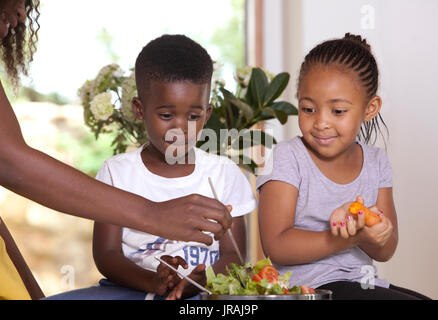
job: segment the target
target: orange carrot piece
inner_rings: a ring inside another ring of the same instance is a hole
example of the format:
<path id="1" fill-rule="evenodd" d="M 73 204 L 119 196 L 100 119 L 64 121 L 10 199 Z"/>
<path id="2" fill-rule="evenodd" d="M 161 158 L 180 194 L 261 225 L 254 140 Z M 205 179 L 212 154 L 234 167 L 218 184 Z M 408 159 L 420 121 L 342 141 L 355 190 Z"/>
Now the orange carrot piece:
<path id="1" fill-rule="evenodd" d="M 356 215 L 357 215 L 359 211 L 362 211 L 365 216 L 365 225 L 369 227 L 370 227 L 381 221 L 379 216 L 373 212 L 368 208 L 359 202 L 353 202 L 350 206 L 349 210 L 351 214 Z"/>

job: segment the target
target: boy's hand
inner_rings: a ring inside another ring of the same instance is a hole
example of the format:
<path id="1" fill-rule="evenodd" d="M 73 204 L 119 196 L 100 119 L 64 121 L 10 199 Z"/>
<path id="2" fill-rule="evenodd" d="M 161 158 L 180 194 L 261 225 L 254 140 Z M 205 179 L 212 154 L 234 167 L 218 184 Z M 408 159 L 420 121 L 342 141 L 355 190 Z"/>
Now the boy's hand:
<path id="1" fill-rule="evenodd" d="M 160 263 L 157 268 L 155 279 L 155 293 L 159 295 L 163 295 L 167 293 L 171 289 L 175 287 L 181 280 L 177 274 L 164 264 Z M 166 255 L 159 257 L 172 266 L 176 269 L 181 265 L 184 269 L 188 268 L 186 261 L 182 257 L 178 256 L 174 257 Z"/>
<path id="2" fill-rule="evenodd" d="M 166 300 L 172 300 L 181 299 L 183 295 L 184 291 L 188 291 L 185 289 L 191 286 L 191 287 L 196 288 L 186 280 L 182 279 L 177 285 L 169 294 L 166 298 Z M 205 270 L 206 268 L 205 264 L 200 264 L 195 267 L 195 268 L 188 277 L 200 284 L 203 285 L 205 284 L 206 280 Z M 197 287 L 196 290 L 200 290 Z"/>
<path id="3" fill-rule="evenodd" d="M 156 222 L 152 233 L 172 240 L 193 241 L 199 242 L 211 245 L 213 241 L 212 237 L 203 232 L 209 232 L 213 233 L 215 239 L 219 239 L 223 236 L 227 229 L 231 227 L 232 217 L 226 207 L 220 202 L 215 199 L 196 194 L 192 194 L 184 197 L 174 199 L 167 201 L 155 203 L 157 215 L 154 221 Z"/>

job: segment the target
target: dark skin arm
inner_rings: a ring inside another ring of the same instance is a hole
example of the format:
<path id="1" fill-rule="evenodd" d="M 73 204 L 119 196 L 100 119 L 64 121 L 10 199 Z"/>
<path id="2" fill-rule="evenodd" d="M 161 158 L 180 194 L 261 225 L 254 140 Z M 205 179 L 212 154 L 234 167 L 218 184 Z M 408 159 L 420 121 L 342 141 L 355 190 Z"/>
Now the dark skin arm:
<path id="1" fill-rule="evenodd" d="M 93 242 L 93 256 L 98 270 L 106 277 L 110 280 L 120 285 L 142 291 L 156 293 L 163 296 L 170 289 L 179 282 L 179 278 L 172 273 L 165 265 L 159 264 L 162 269 L 162 275 L 158 276 L 156 272 L 143 269 L 124 256 L 121 245 L 122 239 L 122 228 L 114 225 L 95 223 L 94 227 Z M 226 234 L 220 242 L 221 257 L 215 266 L 215 270 L 221 272 L 225 272 L 225 265 L 231 262 L 238 262 L 238 258 L 234 251 L 231 241 Z M 232 226 L 236 239 L 243 254 L 245 254 L 245 227 L 243 218 L 234 218 Z M 185 261 L 181 258 L 177 261 L 166 261 L 177 268 L 180 265 L 185 266 Z M 197 288 L 191 286 L 186 289 L 185 294 L 192 294 L 196 293 Z M 200 266 L 199 271 L 202 275 L 204 269 Z M 200 282 L 203 279 L 193 279 Z M 164 273 L 165 269 L 168 273 Z M 203 280 L 205 283 L 205 276 Z"/>
<path id="2" fill-rule="evenodd" d="M 240 265 L 241 263 L 232 243 L 231 239 L 227 233 L 220 241 L 220 259 L 212 266 L 215 273 L 221 273 L 226 274 L 226 267 L 231 263 L 236 263 Z M 244 260 L 246 256 L 246 228 L 244 218 L 244 216 L 233 218 L 233 221 L 231 229 Z M 192 296 L 199 293 L 199 289 L 189 283 L 185 280 L 181 280 L 181 282 L 172 290 L 167 298 L 168 300 L 179 299 Z M 190 278 L 204 286 L 206 285 L 205 265 L 198 265 L 191 273 Z"/>
<path id="3" fill-rule="evenodd" d="M 398 242 L 398 225 L 395 207 L 393 199 L 393 193 L 392 188 L 381 188 L 378 193 L 377 202 L 375 206 L 382 211 L 381 218 L 381 222 L 371 227 L 366 226 L 358 232 L 356 241 L 358 246 L 374 260 L 382 262 L 388 261 L 394 255 Z"/>
<path id="4" fill-rule="evenodd" d="M 261 187 L 259 202 L 259 225 L 262 245 L 265 255 L 270 257 L 273 262 L 284 265 L 302 264 L 317 260 L 337 252 L 353 247 L 356 244 L 353 238 L 346 239 L 339 237 L 333 236 L 330 231 L 311 231 L 298 229 L 294 227 L 296 205 L 298 197 L 298 190 L 293 186 L 284 182 L 278 181 L 269 181 Z"/>
<path id="5" fill-rule="evenodd" d="M 40 299 L 45 297 L 42 291 L 24 259 L 16 244 L 15 243 L 13 238 L 9 232 L 7 227 L 0 217 L 0 235 L 3 239 L 5 243 L 7 252 L 10 258 L 18 272 L 32 300 Z"/>
<path id="6" fill-rule="evenodd" d="M 14 192 L 50 208 L 65 213 L 110 224 L 129 227 L 171 239 L 199 241 L 209 245 L 213 240 L 200 231 L 204 230 L 214 233 L 216 238 L 220 238 L 231 224 L 231 217 L 225 206 L 215 200 L 198 195 L 192 195 L 160 203 L 153 202 L 138 196 L 104 184 L 69 166 L 43 153 L 28 146 L 23 138 L 19 124 L 1 85 L 0 86 L 0 143 L 2 147 L 0 153 L 0 185 Z M 215 220 L 219 223 L 212 222 L 207 219 Z"/>
<path id="7" fill-rule="evenodd" d="M 387 261 L 394 254 L 398 241 L 397 222 L 391 187 L 379 189 L 376 207 L 385 212 L 381 222 L 371 227 L 364 227 L 358 231 L 356 235 L 346 239 L 340 236 L 335 236 L 329 231 L 323 231 L 319 232 L 303 230 L 294 228 L 295 212 L 298 190 L 289 184 L 279 181 L 270 181 L 262 186 L 259 203 L 259 221 L 262 245 L 265 253 L 274 262 L 285 265 L 308 263 L 347 249 L 357 245 L 373 259 L 377 261 Z"/>

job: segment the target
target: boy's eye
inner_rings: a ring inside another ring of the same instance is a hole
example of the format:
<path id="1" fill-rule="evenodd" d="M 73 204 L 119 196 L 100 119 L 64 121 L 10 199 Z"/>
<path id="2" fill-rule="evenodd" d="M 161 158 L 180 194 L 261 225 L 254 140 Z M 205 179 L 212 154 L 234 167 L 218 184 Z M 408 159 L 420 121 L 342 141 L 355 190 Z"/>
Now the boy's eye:
<path id="1" fill-rule="evenodd" d="M 159 114 L 159 117 L 164 120 L 168 120 L 172 119 L 173 115 L 169 113 L 163 113 Z"/>
<path id="2" fill-rule="evenodd" d="M 195 121 L 199 119 L 200 119 L 201 116 L 197 114 L 190 114 L 189 117 L 189 121 Z"/>

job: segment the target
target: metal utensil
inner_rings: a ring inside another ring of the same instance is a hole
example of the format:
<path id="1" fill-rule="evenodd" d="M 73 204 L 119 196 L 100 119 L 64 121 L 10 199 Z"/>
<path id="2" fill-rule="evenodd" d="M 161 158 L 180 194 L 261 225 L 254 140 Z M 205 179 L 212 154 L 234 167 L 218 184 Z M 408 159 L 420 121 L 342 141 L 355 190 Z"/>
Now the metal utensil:
<path id="1" fill-rule="evenodd" d="M 234 248 L 238 256 L 242 266 L 243 264 L 244 266 L 244 260 L 241 253 L 236 241 L 230 228 L 227 231 L 230 238 L 232 242 Z M 210 177 L 208 177 L 208 180 L 212 191 L 215 199 L 219 201 L 218 197 L 216 193 L 212 182 Z"/>
<path id="2" fill-rule="evenodd" d="M 158 257 L 156 257 L 154 258 L 168 267 L 173 271 L 196 287 L 210 295 L 212 294 L 212 292 L 202 286 L 201 285 L 190 278 L 186 276 L 181 273 L 176 269 L 172 266 L 160 258 Z"/>

